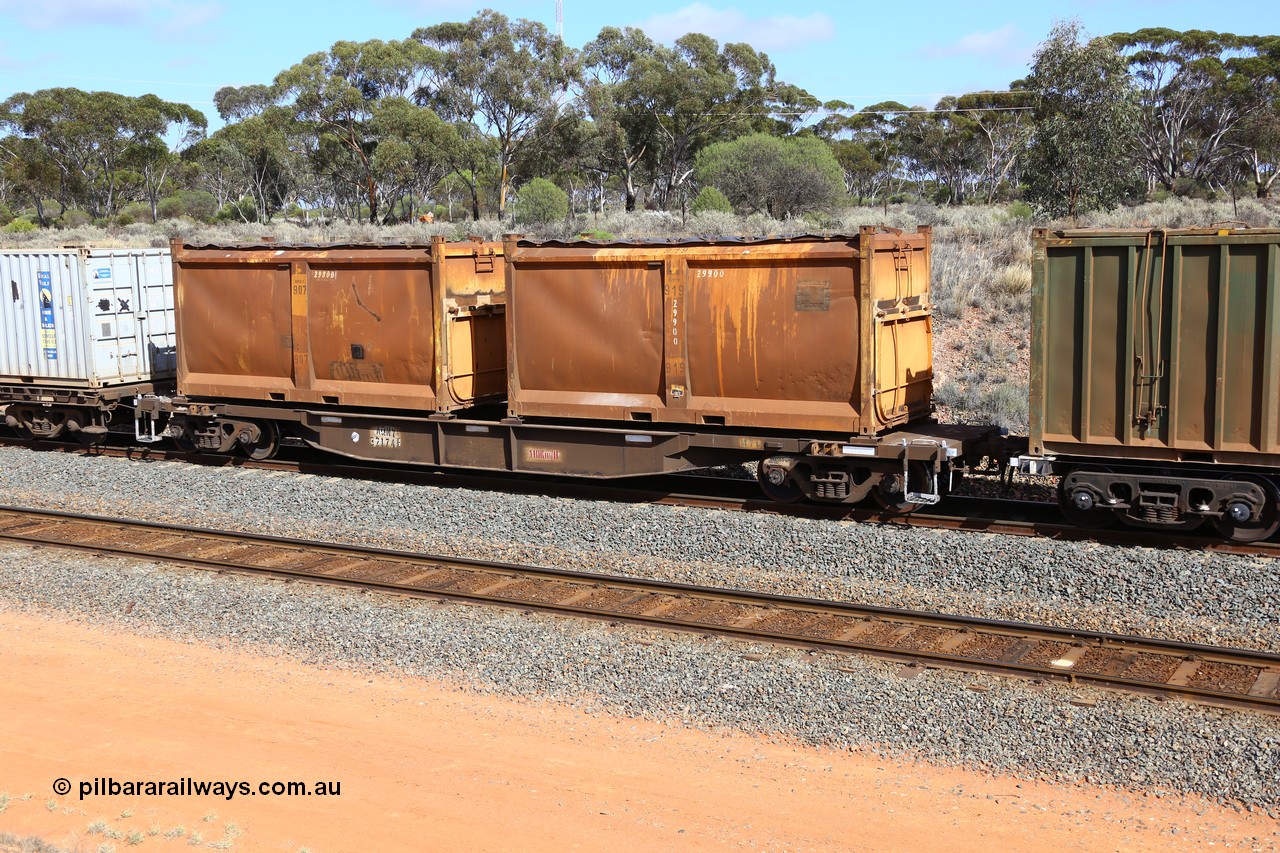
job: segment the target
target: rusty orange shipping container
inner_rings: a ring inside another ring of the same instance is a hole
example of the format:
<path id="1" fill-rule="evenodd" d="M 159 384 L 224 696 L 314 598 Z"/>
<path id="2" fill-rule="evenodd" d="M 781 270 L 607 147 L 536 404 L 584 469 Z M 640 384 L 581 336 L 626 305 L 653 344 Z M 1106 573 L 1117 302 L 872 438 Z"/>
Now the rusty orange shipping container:
<path id="1" fill-rule="evenodd" d="M 510 414 L 523 417 L 581 418 L 813 431 L 871 435 L 930 415 L 932 390 L 930 274 L 931 232 L 926 226 L 912 232 L 863 227 L 856 236 L 657 243 L 534 242 L 511 237 L 506 240 Z"/>
<path id="2" fill-rule="evenodd" d="M 436 237 L 429 245 L 189 245 L 175 240 L 172 246 L 178 338 L 178 388 L 187 397 L 250 400 L 447 412 L 484 402 L 500 401 L 506 394 L 505 328 L 503 319 L 505 279 L 501 244 L 472 242 L 450 243 Z"/>

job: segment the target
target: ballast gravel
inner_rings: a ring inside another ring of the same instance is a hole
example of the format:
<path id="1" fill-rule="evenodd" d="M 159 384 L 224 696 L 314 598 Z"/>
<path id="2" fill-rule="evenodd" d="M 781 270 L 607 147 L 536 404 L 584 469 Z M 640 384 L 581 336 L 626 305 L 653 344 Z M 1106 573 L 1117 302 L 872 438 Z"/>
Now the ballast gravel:
<path id="1" fill-rule="evenodd" d="M 903 679 L 897 664 L 456 605 L 438 605 L 125 561 L 6 546 L 0 549 L 0 606 L 62 612 L 192 641 L 271 646 L 316 662 L 402 672 L 454 682 L 462 689 L 571 702 L 581 707 L 709 727 L 729 726 L 837 748 L 860 748 L 1061 781 L 1083 780 L 1161 792 L 1198 794 L 1280 812 L 1280 718 L 1212 709 L 1062 685 L 1033 686 L 991 677 L 932 671 Z M 1280 568 L 1271 560 L 785 518 L 774 516 L 494 493 L 0 448 L 0 503 L 220 527 L 803 595 L 1279 650 Z"/>
<path id="2" fill-rule="evenodd" d="M 906 608 L 1280 651 L 1280 561 L 1198 552 L 1119 547 L 1022 537 L 789 518 L 776 515 L 573 499 L 363 481 L 247 469 L 215 468 L 179 462 L 147 462 L 0 447 L 0 502 L 411 550 L 442 555 L 480 558 Z"/>

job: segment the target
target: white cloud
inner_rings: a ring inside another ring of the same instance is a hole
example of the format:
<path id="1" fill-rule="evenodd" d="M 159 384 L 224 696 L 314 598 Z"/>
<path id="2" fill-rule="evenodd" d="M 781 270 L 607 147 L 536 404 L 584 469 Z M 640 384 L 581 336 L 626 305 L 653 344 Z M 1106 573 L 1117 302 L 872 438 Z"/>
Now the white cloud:
<path id="1" fill-rule="evenodd" d="M 171 35 L 182 33 L 200 26 L 206 26 L 223 14 L 224 8 L 218 3 L 191 4 L 178 0 L 42 0 L 34 4 L 26 0 L 0 0 L 0 12 L 11 15 L 28 28 L 43 31 L 81 26 L 150 26 L 163 33 Z"/>
<path id="2" fill-rule="evenodd" d="M 671 13 L 655 15 L 634 25 L 656 40 L 669 43 L 688 33 L 702 33 L 723 42 L 746 42 L 758 50 L 771 51 L 784 50 L 816 42 L 829 40 L 835 37 L 835 23 L 828 15 L 818 12 L 801 17 L 784 15 L 750 18 L 740 10 L 731 8 L 717 9 L 699 1 Z"/>
<path id="3" fill-rule="evenodd" d="M 954 43 L 943 45 L 927 45 L 921 52 L 929 58 L 943 58 L 961 56 L 991 56 L 1017 60 L 1022 60 L 1030 57 L 1034 46 L 1026 41 L 1019 33 L 1013 24 L 989 31 L 978 31 L 964 35 Z"/>
<path id="4" fill-rule="evenodd" d="M 25 25 L 34 29 L 43 30 L 80 25 L 129 25 L 141 22 L 149 10 L 164 0 L 58 0 L 47 0 L 37 3 L 23 2 L 19 0 L 0 0 L 0 11 L 15 15 Z"/>

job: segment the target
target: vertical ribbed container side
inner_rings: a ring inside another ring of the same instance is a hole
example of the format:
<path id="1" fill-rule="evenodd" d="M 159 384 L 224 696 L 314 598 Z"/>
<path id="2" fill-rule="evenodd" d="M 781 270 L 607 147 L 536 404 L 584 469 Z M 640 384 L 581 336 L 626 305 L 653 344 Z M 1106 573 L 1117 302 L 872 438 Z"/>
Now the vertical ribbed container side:
<path id="1" fill-rule="evenodd" d="M 172 275 L 169 251 L 161 249 L 72 249 L 68 250 L 0 251 L 0 382 L 99 388 L 172 377 L 175 369 L 175 344 Z"/>
<path id="2" fill-rule="evenodd" d="M 1280 311 L 1280 230 L 1157 229 L 1148 231 L 1036 231 L 1034 248 L 1032 310 L 1031 452 L 1038 453 L 1123 459 L 1274 464 L 1280 461 Z"/>

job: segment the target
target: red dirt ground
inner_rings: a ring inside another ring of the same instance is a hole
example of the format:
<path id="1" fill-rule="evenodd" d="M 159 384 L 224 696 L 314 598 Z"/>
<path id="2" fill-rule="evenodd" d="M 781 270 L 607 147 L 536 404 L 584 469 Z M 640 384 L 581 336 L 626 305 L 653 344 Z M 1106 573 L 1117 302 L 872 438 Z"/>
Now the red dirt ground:
<path id="1" fill-rule="evenodd" d="M 766 738 L 704 732 L 630 719 L 591 715 L 569 707 L 465 694 L 428 681 L 324 669 L 239 650 L 185 644 L 39 616 L 0 613 L 0 792 L 9 798 L 0 815 L 0 831 L 88 852 L 107 842 L 119 850 L 185 850 L 196 831 L 206 848 L 262 851 L 561 850 L 834 850 L 1069 851 L 1202 849 L 1211 844 L 1271 847 L 1280 842 L 1276 821 L 1211 805 L 1084 787 L 1069 788 L 799 746 Z M 78 782 L 108 776 L 120 780 L 328 780 L 342 783 L 338 797 L 119 796 L 78 798 Z M 50 787 L 59 776 L 73 781 L 71 794 L 57 797 Z M 163 833 L 179 826 L 186 834 L 168 840 Z"/>

